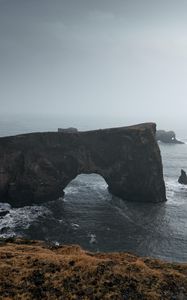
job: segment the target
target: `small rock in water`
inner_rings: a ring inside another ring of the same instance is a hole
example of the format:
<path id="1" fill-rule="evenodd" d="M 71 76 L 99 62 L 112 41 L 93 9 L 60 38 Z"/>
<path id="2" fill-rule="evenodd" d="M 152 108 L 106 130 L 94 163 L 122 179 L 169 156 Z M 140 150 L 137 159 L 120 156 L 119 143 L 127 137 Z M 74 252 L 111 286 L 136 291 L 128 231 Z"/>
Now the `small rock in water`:
<path id="1" fill-rule="evenodd" d="M 186 173 L 182 168 L 181 170 L 181 174 L 178 180 L 179 183 L 182 184 L 187 185 L 187 177 Z"/>

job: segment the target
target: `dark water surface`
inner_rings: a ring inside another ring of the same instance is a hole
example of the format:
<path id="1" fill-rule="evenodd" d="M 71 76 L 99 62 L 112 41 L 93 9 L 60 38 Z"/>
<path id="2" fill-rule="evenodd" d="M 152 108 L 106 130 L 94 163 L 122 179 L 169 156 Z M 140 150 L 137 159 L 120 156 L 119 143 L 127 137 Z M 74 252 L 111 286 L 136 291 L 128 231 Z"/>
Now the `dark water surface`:
<path id="1" fill-rule="evenodd" d="M 64 198 L 49 202 L 41 206 L 36 206 L 13 209 L 7 204 L 0 204 L 0 211 L 9 210 L 9 213 L 5 216 L 0 218 L 0 228 L 1 236 L 7 237 L 14 235 L 19 235 L 34 239 L 50 240 L 56 243 L 63 243 L 67 244 L 72 243 L 79 244 L 85 248 L 95 251 L 130 251 L 145 256 L 149 256 L 158 257 L 173 261 L 187 262 L 187 188 L 178 184 L 177 181 L 181 168 L 187 169 L 187 145 L 166 145 L 160 144 L 164 167 L 164 173 L 166 184 L 168 201 L 165 203 L 153 204 L 143 203 L 131 203 L 112 196 L 108 191 L 105 181 L 99 176 L 94 174 L 88 175 L 81 175 L 71 182 L 65 191 L 66 193 Z"/>

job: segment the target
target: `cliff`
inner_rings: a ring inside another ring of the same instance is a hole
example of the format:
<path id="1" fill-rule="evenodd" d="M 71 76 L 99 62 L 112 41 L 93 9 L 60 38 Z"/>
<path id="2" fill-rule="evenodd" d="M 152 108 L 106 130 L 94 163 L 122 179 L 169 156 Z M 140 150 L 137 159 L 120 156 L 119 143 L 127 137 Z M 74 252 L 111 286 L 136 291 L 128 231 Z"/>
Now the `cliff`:
<path id="1" fill-rule="evenodd" d="M 59 299 L 105 300 L 109 299 L 114 300 L 183 300 L 187 299 L 187 264 L 168 263 L 155 259 L 143 258 L 127 253 L 92 253 L 84 251 L 78 246 L 57 246 L 47 245 L 42 242 L 34 241 L 12 240 L 0 243 L 0 299 L 14 300 L 23 299 L 48 299 L 52 300 Z"/>
<path id="2" fill-rule="evenodd" d="M 156 125 L 151 123 L 125 127 L 74 133 L 64 132 L 54 132 L 34 133 L 8 137 L 0 138 L 0 201 L 7 201 L 14 206 L 28 205 L 54 199 L 63 195 L 63 189 L 78 175 L 82 173 L 96 173 L 101 175 L 105 180 L 111 193 L 124 199 L 131 201 L 146 201 L 157 202 L 166 200 L 165 189 L 160 151 L 155 138 Z"/>

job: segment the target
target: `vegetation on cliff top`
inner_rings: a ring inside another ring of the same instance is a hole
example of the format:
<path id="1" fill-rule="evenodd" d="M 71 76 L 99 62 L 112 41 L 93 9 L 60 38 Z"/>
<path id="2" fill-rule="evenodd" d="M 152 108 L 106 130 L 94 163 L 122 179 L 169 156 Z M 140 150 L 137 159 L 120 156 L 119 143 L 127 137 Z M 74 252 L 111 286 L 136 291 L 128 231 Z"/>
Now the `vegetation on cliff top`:
<path id="1" fill-rule="evenodd" d="M 128 299 L 139 300 L 143 299 L 156 300 L 183 300 L 187 299 L 187 264 L 168 263 L 156 259 L 142 258 L 136 256 L 128 253 L 91 253 L 83 250 L 78 246 L 58 246 L 48 245 L 43 242 L 17 239 L 0 242 L 0 299 L 6 300 L 13 299 L 51 299 L 73 299 L 92 300 L 101 299 L 124 300 Z"/>

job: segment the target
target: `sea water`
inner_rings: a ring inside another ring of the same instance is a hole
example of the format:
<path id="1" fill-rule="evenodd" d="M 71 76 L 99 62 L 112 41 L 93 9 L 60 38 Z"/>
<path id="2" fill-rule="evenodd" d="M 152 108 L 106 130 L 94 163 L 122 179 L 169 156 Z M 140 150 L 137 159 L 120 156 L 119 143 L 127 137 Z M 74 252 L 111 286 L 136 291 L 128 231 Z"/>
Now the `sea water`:
<path id="1" fill-rule="evenodd" d="M 80 175 L 67 186 L 64 197 L 46 203 L 40 206 L 35 205 L 18 208 L 13 208 L 7 203 L 0 204 L 0 212 L 9 211 L 6 215 L 0 217 L 0 237 L 19 236 L 34 239 L 40 239 L 50 241 L 57 244 L 61 243 L 66 244 L 79 244 L 86 249 L 94 251 L 126 251 L 136 253 L 140 255 L 156 257 L 172 261 L 187 262 L 187 186 L 180 185 L 177 181 L 182 167 L 187 170 L 187 144 L 175 145 L 159 144 L 162 156 L 167 194 L 168 201 L 164 203 L 132 203 L 113 196 L 108 192 L 106 183 L 102 177 L 96 174 L 84 175 Z"/>

